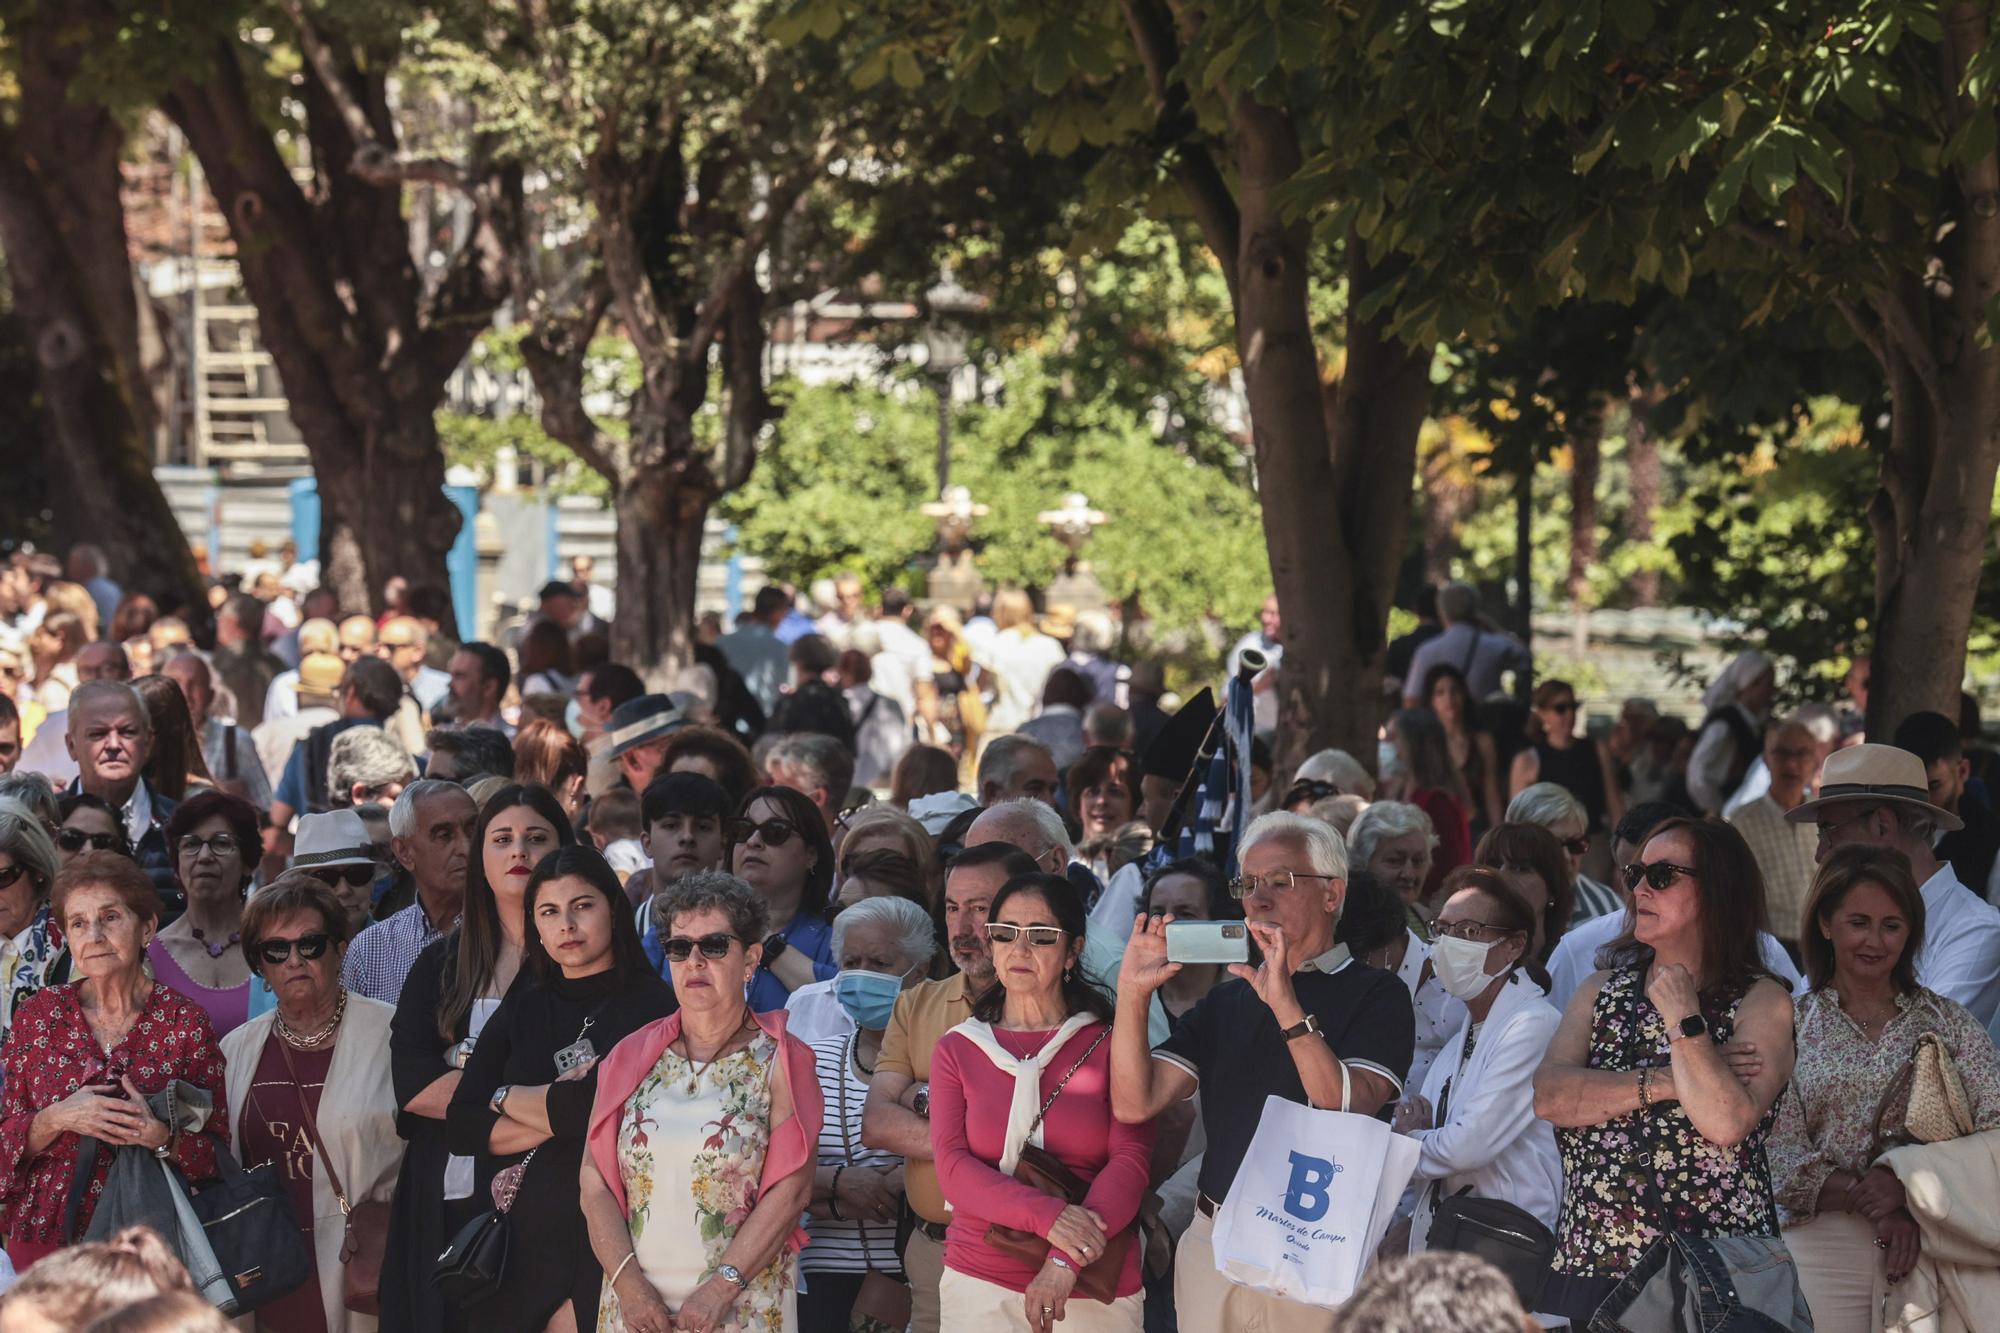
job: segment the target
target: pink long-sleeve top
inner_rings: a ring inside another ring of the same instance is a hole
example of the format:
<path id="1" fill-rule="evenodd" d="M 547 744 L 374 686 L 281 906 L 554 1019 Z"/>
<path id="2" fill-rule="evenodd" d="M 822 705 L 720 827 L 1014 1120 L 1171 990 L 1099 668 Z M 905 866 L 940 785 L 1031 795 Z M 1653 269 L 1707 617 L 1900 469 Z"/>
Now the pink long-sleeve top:
<path id="1" fill-rule="evenodd" d="M 999 1172 L 1014 1076 L 998 1069 L 974 1042 L 953 1030 L 940 1040 L 932 1057 L 931 1122 L 935 1163 L 942 1191 L 953 1208 L 945 1243 L 946 1267 L 1015 1290 L 1026 1290 L 1037 1269 L 985 1244 L 985 1232 L 994 1223 L 1045 1236 L 1065 1203 Z M 1153 1126 L 1120 1124 L 1112 1115 L 1109 1098 L 1109 1041 L 1099 1045 L 1058 1095 L 1042 1123 L 1042 1146 L 1090 1184 L 1084 1205 L 1103 1217 L 1107 1234 L 1115 1234 L 1134 1220 L 1147 1185 Z M 1041 1074 L 1041 1098 L 1043 1102 L 1103 1029 L 1101 1022 L 1078 1029 Z M 1033 1057 L 1054 1033 L 994 1029 L 1001 1046 L 1016 1057 Z M 1122 1297 L 1139 1290 L 1140 1245 L 1130 1246 L 1116 1292 Z M 1083 1267 L 1082 1257 L 1064 1252 L 1071 1263 Z"/>

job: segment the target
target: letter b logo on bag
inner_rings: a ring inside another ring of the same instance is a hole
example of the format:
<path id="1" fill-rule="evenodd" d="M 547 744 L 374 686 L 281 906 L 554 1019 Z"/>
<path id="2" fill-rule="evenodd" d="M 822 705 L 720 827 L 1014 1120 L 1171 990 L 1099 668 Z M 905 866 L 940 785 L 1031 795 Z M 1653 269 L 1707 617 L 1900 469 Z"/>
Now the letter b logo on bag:
<path id="1" fill-rule="evenodd" d="M 1289 1214 L 1305 1222 L 1316 1222 L 1326 1214 L 1330 1205 L 1330 1187 L 1336 1174 L 1344 1169 L 1329 1159 L 1308 1156 L 1294 1151 L 1289 1154 L 1291 1173 L 1287 1186 L 1284 1207 Z"/>

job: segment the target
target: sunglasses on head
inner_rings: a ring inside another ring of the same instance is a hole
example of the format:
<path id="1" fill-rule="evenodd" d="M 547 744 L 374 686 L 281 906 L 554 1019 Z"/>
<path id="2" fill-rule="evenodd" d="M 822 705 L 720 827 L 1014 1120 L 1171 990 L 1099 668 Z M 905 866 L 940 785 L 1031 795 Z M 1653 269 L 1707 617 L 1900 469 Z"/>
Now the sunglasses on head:
<path id="1" fill-rule="evenodd" d="M 300 960 L 309 962 L 321 958 L 326 952 L 330 943 L 330 936 L 322 931 L 291 939 L 274 937 L 264 940 L 257 947 L 258 955 L 265 964 L 275 966 L 284 964 L 292 955 L 295 949 Z"/>
<path id="2" fill-rule="evenodd" d="M 62 851 L 73 854 L 81 851 L 86 845 L 97 851 L 117 850 L 125 851 L 126 841 L 121 835 L 113 833 L 92 833 L 82 829 L 62 826 L 56 833 L 56 842 Z"/>
<path id="3" fill-rule="evenodd" d="M 344 883 L 350 887 L 358 888 L 373 885 L 377 873 L 373 864 L 350 864 L 348 865 L 320 867 L 309 871 L 313 876 L 330 887 Z"/>
<path id="4" fill-rule="evenodd" d="M 1656 892 L 1664 891 L 1675 883 L 1680 876 L 1694 877 L 1697 873 L 1694 868 L 1665 861 L 1659 861 L 1647 864 L 1634 863 L 1623 866 L 1623 875 L 1628 891 L 1636 891 L 1642 882 Z"/>
<path id="5" fill-rule="evenodd" d="M 682 936 L 669 937 L 664 943 L 665 956 L 672 962 L 685 962 L 697 947 L 708 959 L 720 959 L 728 955 L 732 945 L 738 942 L 737 937 L 724 933 L 717 933 L 704 936 L 698 939 Z"/>
<path id="6" fill-rule="evenodd" d="M 728 836 L 733 843 L 745 843 L 754 835 L 760 837 L 766 846 L 775 847 L 784 845 L 798 831 L 798 826 L 783 818 L 772 818 L 759 822 L 744 818 L 738 818 L 730 821 L 727 827 Z"/>

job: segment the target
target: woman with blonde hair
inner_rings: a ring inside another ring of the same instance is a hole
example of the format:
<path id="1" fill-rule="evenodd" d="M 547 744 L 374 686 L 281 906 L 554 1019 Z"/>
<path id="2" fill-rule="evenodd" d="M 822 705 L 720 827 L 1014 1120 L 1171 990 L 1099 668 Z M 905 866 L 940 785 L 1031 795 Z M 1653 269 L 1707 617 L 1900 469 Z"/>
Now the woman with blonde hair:
<path id="1" fill-rule="evenodd" d="M 1026 592 L 1018 589 L 1002 589 L 994 598 L 993 617 L 997 629 L 986 649 L 984 660 L 996 677 L 996 695 L 987 729 L 992 735 L 1012 732 L 1034 715 L 1050 673 L 1065 660 L 1065 651 L 1059 642 L 1036 628 L 1032 604 Z"/>
<path id="2" fill-rule="evenodd" d="M 957 754 L 962 762 L 969 761 L 987 727 L 987 713 L 982 691 L 985 685 L 983 670 L 973 661 L 971 649 L 965 639 L 963 620 L 953 607 L 941 605 L 931 609 L 923 630 L 932 654 L 933 681 L 938 694 L 939 719 L 931 740 Z"/>
<path id="3" fill-rule="evenodd" d="M 843 815 L 836 822 L 834 841 L 835 851 L 834 898 L 840 906 L 852 901 L 842 893 L 850 862 L 862 853 L 880 849 L 895 851 L 914 863 L 923 877 L 928 879 L 933 859 L 933 842 L 921 824 L 905 812 L 887 804 L 877 803 Z"/>

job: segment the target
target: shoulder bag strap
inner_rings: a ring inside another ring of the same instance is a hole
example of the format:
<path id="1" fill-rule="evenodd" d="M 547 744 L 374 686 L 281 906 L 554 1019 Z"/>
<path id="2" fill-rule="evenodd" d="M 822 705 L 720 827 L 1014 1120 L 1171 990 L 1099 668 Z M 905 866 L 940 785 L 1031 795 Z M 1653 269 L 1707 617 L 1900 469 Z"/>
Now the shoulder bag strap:
<path id="1" fill-rule="evenodd" d="M 302 1085 L 297 1074 L 288 1044 L 274 1031 L 271 1035 L 275 1040 L 301 1106 L 303 1124 L 309 1138 L 326 1171 L 343 1217 L 350 1214 L 350 1204 L 343 1185 L 316 1128 L 316 1114 L 306 1105 Z"/>
<path id="2" fill-rule="evenodd" d="M 1067 1083 L 1089 1058 L 1110 1033 L 1110 1025 L 1106 1024 L 1104 1029 L 1066 1073 L 1044 1103 L 1031 1125 L 1026 1137 L 1031 1138 Z"/>

